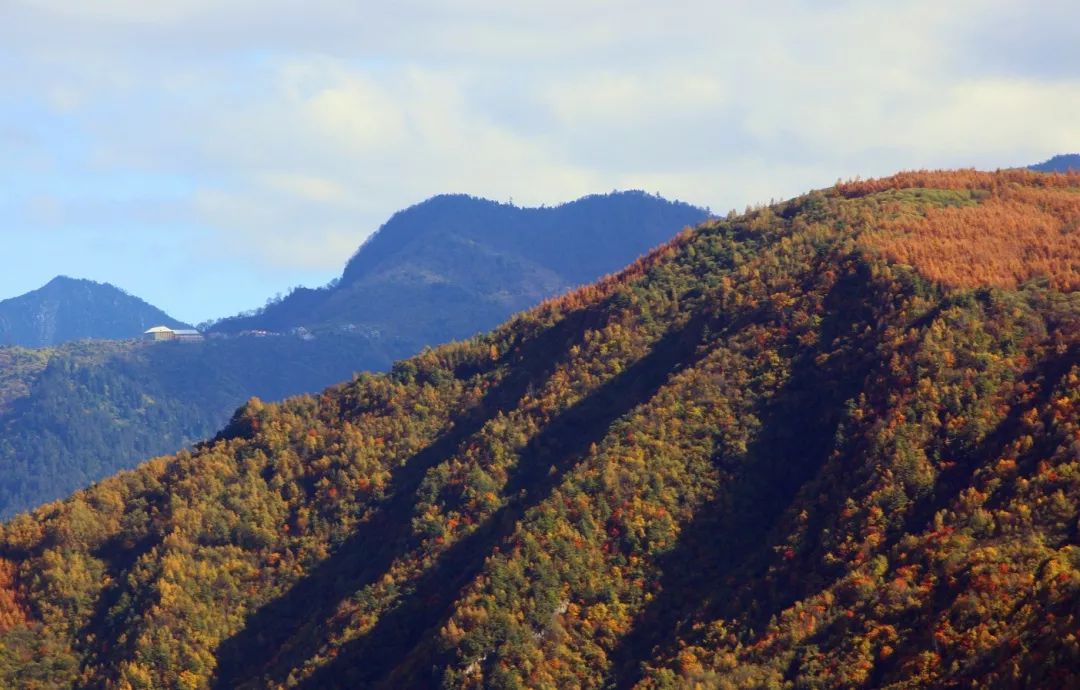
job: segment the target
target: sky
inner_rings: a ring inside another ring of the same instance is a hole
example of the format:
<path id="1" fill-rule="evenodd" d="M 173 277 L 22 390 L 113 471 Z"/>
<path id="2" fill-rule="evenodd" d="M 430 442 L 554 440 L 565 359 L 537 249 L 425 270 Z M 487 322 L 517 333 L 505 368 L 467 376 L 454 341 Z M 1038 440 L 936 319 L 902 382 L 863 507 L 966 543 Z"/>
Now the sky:
<path id="1" fill-rule="evenodd" d="M 353 0 L 0 0 L 0 298 L 21 294 L 60 274 L 111 282 L 192 323 L 256 307 L 294 285 L 322 285 L 339 274 L 346 260 L 393 212 L 439 193 L 462 192 L 523 205 L 549 205 L 612 189 L 642 189 L 724 211 L 831 185 L 838 179 L 886 175 L 905 168 L 1015 167 L 1080 149 L 1080 5 L 1073 0 L 755 0 L 545 0 L 472 0 L 366 3 Z"/>

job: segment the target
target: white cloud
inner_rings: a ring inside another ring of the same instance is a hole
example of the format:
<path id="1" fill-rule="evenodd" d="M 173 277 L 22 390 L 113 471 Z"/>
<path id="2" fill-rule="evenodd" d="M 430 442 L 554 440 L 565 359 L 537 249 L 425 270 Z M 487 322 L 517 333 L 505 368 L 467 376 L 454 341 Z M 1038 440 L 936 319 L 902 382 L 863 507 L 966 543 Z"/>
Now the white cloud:
<path id="1" fill-rule="evenodd" d="M 320 58 L 312 63 L 292 59 L 278 66 L 268 94 L 224 115 L 204 117 L 197 125 L 206 160 L 230 160 L 234 170 L 227 179 L 202 187 L 196 197 L 196 211 L 205 224 L 218 229 L 233 253 L 246 252 L 279 266 L 295 265 L 310 268 L 340 268 L 347 256 L 395 210 L 440 192 L 457 191 L 534 203 L 571 198 L 596 190 L 602 178 L 553 156 L 555 148 L 486 119 L 468 100 L 469 82 L 457 74 L 416 68 L 401 69 L 385 80 L 370 79 L 338 62 Z"/>
<path id="2" fill-rule="evenodd" d="M 1080 83 L 1050 83 L 1028 82 L 1015 79 L 985 79 L 958 85 L 945 94 L 939 107 L 930 109 L 925 118 L 909 127 L 909 134 L 914 137 L 925 131 L 937 135 L 930 141 L 919 142 L 924 150 L 932 145 L 989 164 L 987 151 L 1013 157 L 1000 161 L 1002 166 L 1025 164 L 1024 154 L 1033 149 L 1051 152 L 1064 152 L 1080 146 Z"/>
<path id="3" fill-rule="evenodd" d="M 214 231 L 200 253 L 227 248 L 234 256 L 274 267 L 333 270 L 393 211 L 439 192 L 460 191 L 524 203 L 552 203 L 618 187 L 639 187 L 720 209 L 792 194 L 851 175 L 887 174 L 899 168 L 978 164 L 990 167 L 1022 163 L 1080 147 L 1080 76 L 1057 63 L 1079 44 L 1080 8 L 1058 0 L 1036 7 L 1018 0 L 873 2 L 789 0 L 773 2 L 629 1 L 521 3 L 468 0 L 454 3 L 407 0 L 386 8 L 341 0 L 231 0 L 101 0 L 90 4 L 49 0 L 12 0 L 2 12 L 0 68 L 0 131 L 21 132 L 18 161 L 60 159 L 67 177 L 119 174 L 179 187 L 176 213 Z M 1041 31 L 1065 48 L 1036 52 Z M 1024 41 L 1002 42 L 1008 26 L 1023 26 Z M 71 186 L 67 180 L 43 191 L 58 195 Z"/>
<path id="4" fill-rule="evenodd" d="M 676 120 L 682 113 L 715 111 L 728 105 L 727 86 L 711 74 L 674 74 L 659 72 L 644 74 L 607 71 L 593 74 L 569 75 L 546 86 L 542 99 L 562 125 L 568 127 L 605 127 L 627 123 L 644 126 L 652 122 Z"/>
<path id="5" fill-rule="evenodd" d="M 237 192 L 218 190 L 202 190 L 196 194 L 194 204 L 199 217 L 208 225 L 219 230 L 201 249 L 203 259 L 249 257 L 270 271 L 286 268 L 329 271 L 339 270 L 347 257 L 355 251 L 358 237 L 363 235 L 353 227 L 340 227 L 332 213 L 309 218 L 305 200 L 285 199 L 269 206 L 261 200 L 273 193 L 243 189 Z"/>
<path id="6" fill-rule="evenodd" d="M 301 201 L 328 204 L 348 204 L 354 196 L 340 182 L 329 179 L 287 172 L 268 172 L 261 175 L 261 180 L 264 185 L 272 190 Z"/>

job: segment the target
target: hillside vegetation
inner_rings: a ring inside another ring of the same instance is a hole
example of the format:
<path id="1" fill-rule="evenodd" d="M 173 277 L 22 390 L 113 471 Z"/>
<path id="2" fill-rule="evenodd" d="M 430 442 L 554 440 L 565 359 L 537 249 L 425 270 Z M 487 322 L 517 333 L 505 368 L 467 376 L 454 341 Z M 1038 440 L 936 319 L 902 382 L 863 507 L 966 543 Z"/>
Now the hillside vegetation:
<path id="1" fill-rule="evenodd" d="M 1080 683 L 1080 299 L 1069 272 L 1076 216 L 1055 197 L 1080 193 L 1080 177 L 1013 172 L 916 174 L 841 186 L 688 231 L 619 274 L 521 315 L 489 334 L 424 352 L 381 373 L 275 405 L 250 400 L 218 437 L 190 452 L 157 459 L 4 525 L 0 540 L 0 684 L 11 687 L 198 688 L 603 688 L 757 688 L 1074 687 Z M 954 225 L 988 226 L 1002 203 L 1013 213 L 1057 218 L 1050 256 L 1022 251 L 1009 275 L 945 281 L 976 256 L 980 266 L 998 266 L 1000 246 Z M 932 239 L 939 218 L 955 255 L 901 254 L 895 243 L 911 231 Z"/>
<path id="2" fill-rule="evenodd" d="M 15 347 L 0 347 L 0 414 L 8 409 L 12 402 L 27 395 L 34 380 L 47 365 L 51 353 L 50 349 L 30 349 Z"/>
<path id="3" fill-rule="evenodd" d="M 379 344 L 352 334 L 328 334 L 313 342 L 291 337 L 217 340 L 194 344 L 127 341 L 81 341 L 47 349 L 0 348 L 0 519 L 68 494 L 148 458 L 173 452 L 210 437 L 227 422 L 236 407 L 253 394 L 272 401 L 314 390 L 348 378 L 362 365 L 387 368 L 393 359 Z"/>
<path id="4" fill-rule="evenodd" d="M 214 434 L 249 396 L 278 400 L 290 395 L 316 392 L 359 371 L 385 371 L 394 360 L 410 356 L 425 346 L 471 336 L 544 299 L 615 270 L 707 215 L 702 209 L 637 192 L 591 196 L 556 208 L 530 209 L 462 196 L 439 196 L 395 215 L 349 262 L 336 286 L 315 290 L 301 288 L 257 314 L 218 322 L 215 336 L 257 329 L 287 333 L 304 326 L 318 337 L 229 338 L 196 345 L 156 346 L 143 343 L 79 342 L 40 351 L 0 348 L 0 519 L 60 497 L 150 457 L 175 451 Z M 0 304 L 0 343 L 7 313 L 14 304 L 38 326 L 51 324 L 46 343 L 80 337 L 131 337 L 156 324 L 179 325 L 155 309 L 119 330 L 112 330 L 118 307 L 150 306 L 110 286 L 60 277 L 41 290 Z"/>
<path id="5" fill-rule="evenodd" d="M 876 230 L 868 236 L 871 245 L 883 251 L 892 260 L 916 266 L 926 276 L 949 285 L 967 287 L 986 285 L 1013 287 L 1040 276 L 1052 287 L 1069 291 L 1080 289 L 1080 195 L 1069 178 L 1053 177 L 1035 184 L 1026 174 L 988 176 L 973 172 L 954 175 L 946 194 L 924 189 L 934 181 L 931 175 L 912 173 L 891 179 L 842 185 L 839 191 L 849 197 L 884 191 L 893 186 L 902 187 Z M 922 210 L 909 209 L 905 203 L 911 197 L 939 197 L 940 205 Z M 1016 184 L 1017 179 L 1030 180 L 1031 184 Z"/>

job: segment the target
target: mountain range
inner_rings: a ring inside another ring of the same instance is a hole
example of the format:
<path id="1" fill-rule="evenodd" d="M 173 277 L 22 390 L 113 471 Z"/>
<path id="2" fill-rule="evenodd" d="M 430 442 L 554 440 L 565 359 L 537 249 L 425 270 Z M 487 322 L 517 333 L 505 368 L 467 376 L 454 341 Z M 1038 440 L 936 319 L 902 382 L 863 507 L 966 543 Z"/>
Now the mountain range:
<path id="1" fill-rule="evenodd" d="M 190 326 L 174 319 L 155 307 L 109 284 L 60 276 L 38 289 L 17 297 L 0 301 L 0 345 L 17 345 L 25 347 L 45 347 L 81 339 L 125 339 L 139 336 L 148 328 L 159 325 L 175 328 L 190 328 Z"/>
<path id="2" fill-rule="evenodd" d="M 1042 163 L 1030 166 L 1030 169 L 1041 172 L 1057 172 L 1061 173 L 1080 170 L 1080 154 L 1062 154 L 1053 157 Z"/>
<path id="3" fill-rule="evenodd" d="M 1080 176 L 1009 170 L 905 173 L 886 179 L 851 182 L 690 229 L 617 274 L 517 315 L 489 333 L 426 350 L 383 373 L 366 373 L 314 395 L 244 405 L 214 439 L 170 457 L 161 457 L 10 521 L 0 529 L 0 684 L 10 687 L 194 688 L 791 688 L 1076 687 L 1080 684 L 1080 447 Z"/>
<path id="4" fill-rule="evenodd" d="M 556 208 L 529 209 L 463 196 L 440 196 L 398 213 L 360 248 L 334 286 L 315 290 L 301 289 L 256 314 L 218 322 L 204 343 L 162 343 L 78 340 L 43 349 L 0 348 L 0 517 L 62 496 L 152 456 L 171 453 L 210 436 L 225 423 L 236 408 L 253 395 L 270 401 L 321 389 L 361 371 L 379 371 L 427 346 L 470 336 L 543 299 L 614 270 L 707 215 L 705 210 L 638 192 L 591 196 Z M 59 278 L 41 290 L 6 302 L 29 323 L 48 322 L 47 337 L 33 343 L 94 338 L 129 338 L 154 325 L 184 326 L 148 305 L 107 285 Z"/>
<path id="5" fill-rule="evenodd" d="M 463 195 L 439 195 L 395 214 L 348 262 L 340 279 L 323 289 L 299 289 L 252 315 L 221 320 L 209 328 L 214 332 L 234 333 L 246 330 L 287 331 L 301 326 L 311 331 L 346 330 L 369 333 L 402 343 L 402 357 L 424 346 L 469 336 L 498 324 L 511 314 L 618 269 L 672 236 L 673 231 L 699 223 L 708 215 L 702 209 L 638 192 L 588 196 L 556 207 L 524 208 Z"/>

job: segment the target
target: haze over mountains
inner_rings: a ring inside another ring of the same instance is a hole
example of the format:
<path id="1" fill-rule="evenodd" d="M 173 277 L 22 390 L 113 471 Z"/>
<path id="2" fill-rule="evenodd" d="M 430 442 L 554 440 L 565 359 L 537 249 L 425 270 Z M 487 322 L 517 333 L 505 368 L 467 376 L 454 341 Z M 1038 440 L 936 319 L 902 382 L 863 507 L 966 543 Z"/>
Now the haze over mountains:
<path id="1" fill-rule="evenodd" d="M 1080 175 L 966 171 L 856 181 L 698 227 L 614 276 L 517 316 L 487 335 L 431 349 L 392 368 L 276 405 L 252 401 L 210 443 L 152 461 L 0 528 L 0 685 L 157 688 L 763 688 L 1060 688 L 1080 686 L 1080 547 L 1076 539 L 1080 512 Z"/>
<path id="2" fill-rule="evenodd" d="M 17 297 L 0 301 L 0 345 L 17 345 L 27 347 L 43 347 L 81 339 L 121 339 L 139 337 L 147 328 L 157 325 L 164 325 L 175 328 L 191 328 L 187 325 L 174 319 L 155 307 L 109 284 L 60 276 L 41 288 Z"/>
<path id="3" fill-rule="evenodd" d="M 395 215 L 351 260 L 337 286 L 316 290 L 302 289 L 256 315 L 219 322 L 205 343 L 73 342 L 46 350 L 0 349 L 0 517 L 51 500 L 154 455 L 169 453 L 213 435 L 251 395 L 270 400 L 317 390 L 349 378 L 353 372 L 381 370 L 424 347 L 471 336 L 519 310 L 616 269 L 708 214 L 704 210 L 634 191 L 594 196 L 549 209 L 526 209 L 463 196 L 437 197 Z M 44 289 L 7 302 L 17 306 L 13 313 L 49 315 L 48 342 L 99 337 L 129 338 L 156 324 L 179 325 L 161 312 L 109 286 L 59 278 Z M 285 335 L 236 337 L 249 330 L 266 330 Z M 300 326 L 311 329 L 316 335 L 291 335 Z"/>

